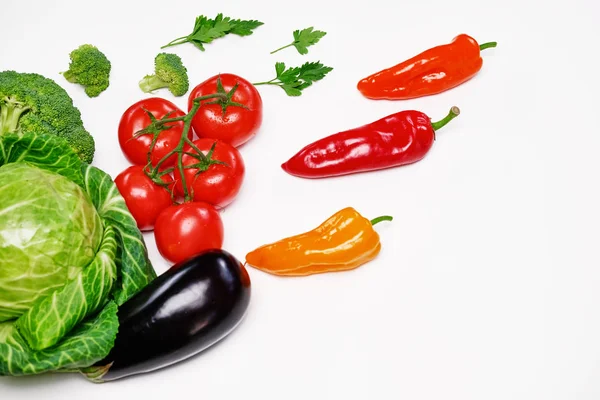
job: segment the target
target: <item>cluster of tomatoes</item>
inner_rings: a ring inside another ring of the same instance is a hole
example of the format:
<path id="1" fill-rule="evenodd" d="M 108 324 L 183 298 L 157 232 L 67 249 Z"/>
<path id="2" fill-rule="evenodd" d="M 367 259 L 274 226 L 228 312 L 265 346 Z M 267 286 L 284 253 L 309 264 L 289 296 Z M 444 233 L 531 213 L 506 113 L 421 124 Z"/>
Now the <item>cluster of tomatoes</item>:
<path id="1" fill-rule="evenodd" d="M 208 248 L 222 248 L 224 230 L 219 211 L 233 202 L 241 188 L 245 173 L 245 165 L 238 147 L 250 140 L 257 132 L 262 122 L 262 100 L 256 88 L 247 80 L 232 74 L 220 74 L 197 85 L 190 93 L 188 99 L 188 112 L 193 108 L 194 98 L 212 95 L 218 91 L 227 92 L 233 105 L 225 107 L 221 101 L 204 100 L 192 119 L 187 134 L 189 141 L 182 150 L 167 156 L 180 145 L 186 128 L 183 120 L 164 124 L 166 129 L 156 134 L 139 134 L 155 120 L 166 118 L 186 117 L 185 113 L 173 103 L 160 97 L 152 97 L 141 100 L 130 106 L 123 114 L 118 129 L 119 144 L 126 158 L 132 165 L 120 173 L 115 179 L 116 185 L 141 231 L 154 231 L 157 248 L 164 258 L 175 263 L 183 260 Z M 165 171 L 158 179 L 165 183 L 160 185 L 148 175 L 153 168 Z M 211 160 L 207 165 L 197 161 L 206 157 Z M 188 195 L 186 200 L 183 184 L 184 179 Z M 199 150 L 205 157 L 196 155 Z"/>

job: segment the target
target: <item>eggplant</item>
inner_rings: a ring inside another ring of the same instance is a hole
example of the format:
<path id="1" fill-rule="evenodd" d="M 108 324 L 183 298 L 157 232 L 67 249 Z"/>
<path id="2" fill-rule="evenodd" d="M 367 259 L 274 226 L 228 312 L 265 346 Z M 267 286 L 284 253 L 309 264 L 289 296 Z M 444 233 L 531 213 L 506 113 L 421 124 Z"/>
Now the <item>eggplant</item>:
<path id="1" fill-rule="evenodd" d="M 173 266 L 120 306 L 118 311 L 119 329 L 114 346 L 106 357 L 95 364 L 95 372 L 86 374 L 88 378 L 98 383 L 110 381 L 163 368 L 191 357 L 206 349 L 225 337 L 240 323 L 246 313 L 251 298 L 251 282 L 246 270 L 239 260 L 225 250 L 208 250 Z"/>

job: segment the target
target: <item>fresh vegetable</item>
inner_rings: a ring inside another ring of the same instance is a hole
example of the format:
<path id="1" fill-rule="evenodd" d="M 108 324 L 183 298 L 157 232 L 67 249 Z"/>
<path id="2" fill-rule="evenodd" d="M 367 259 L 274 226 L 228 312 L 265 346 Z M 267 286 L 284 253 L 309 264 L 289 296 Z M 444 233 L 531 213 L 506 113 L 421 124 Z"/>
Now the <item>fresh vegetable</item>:
<path id="1" fill-rule="evenodd" d="M 145 76 L 139 83 L 140 88 L 144 93 L 149 93 L 162 88 L 168 88 L 171 93 L 175 96 L 183 96 L 189 90 L 189 82 L 187 70 L 179 56 L 175 54 L 162 52 L 155 57 L 155 69 L 154 74 Z"/>
<path id="2" fill-rule="evenodd" d="M 311 143 L 303 148 L 282 165 L 283 170 L 292 175 L 304 178 L 322 178 L 383 169 L 405 165 L 419 161 L 424 158 L 433 145 L 435 138 L 435 132 L 459 115 L 460 111 L 457 107 L 452 107 L 447 116 L 440 121 L 432 123 L 429 117 L 420 111 L 402 111 L 388 116 L 366 125 L 331 135 Z"/>
<path id="3" fill-rule="evenodd" d="M 120 328 L 112 351 L 106 358 L 86 370 L 87 377 L 96 382 L 106 382 L 163 368 L 191 357 L 206 349 L 227 336 L 236 328 L 246 314 L 251 297 L 251 281 L 243 265 L 231 254 L 223 250 L 209 250 L 173 266 L 118 309 Z"/>
<path id="4" fill-rule="evenodd" d="M 372 99 L 381 99 L 398 100 L 414 98 L 441 93 L 457 86 L 472 78 L 481 69 L 483 62 L 479 51 L 492 47 L 496 47 L 497 42 L 490 42 L 479 45 L 476 40 L 464 33 L 454 38 L 451 43 L 429 49 L 401 63 L 373 74 L 359 81 L 357 88 L 365 97 Z"/>
<path id="5" fill-rule="evenodd" d="M 175 263 L 180 262 L 201 252 L 208 249 L 220 249 L 223 244 L 223 224 L 219 213 L 212 205 L 202 202 L 187 202 L 170 206 L 160 213 L 155 224 L 155 237 L 158 250 L 165 259 Z"/>
<path id="6" fill-rule="evenodd" d="M 72 149 L 84 162 L 89 163 L 93 161 L 95 150 L 95 143 L 92 135 L 85 130 L 81 117 L 80 111 L 74 106 L 71 98 L 64 89 L 54 81 L 41 75 L 33 73 L 21 73 L 13 71 L 1 71 L 0 76 L 0 136 L 9 133 L 25 134 L 29 132 L 54 135 L 65 139 Z"/>
<path id="7" fill-rule="evenodd" d="M 105 55 L 96 46 L 89 44 L 83 44 L 70 53 L 70 60 L 69 69 L 62 73 L 66 80 L 72 83 L 82 85 L 86 94 L 90 97 L 96 97 L 108 88 L 111 69 L 111 63 Z"/>
<path id="8" fill-rule="evenodd" d="M 10 133 L 0 136 L 0 204 L 3 211 L 0 215 L 0 345 L 0 375 L 24 375 L 55 371 L 77 371 L 102 359 L 110 352 L 118 329 L 117 308 L 156 277 L 148 258 L 143 238 L 110 176 L 98 169 L 82 162 L 64 139 L 51 135 L 28 132 L 21 134 Z"/>
<path id="9" fill-rule="evenodd" d="M 252 34 L 254 29 L 264 24 L 256 20 L 248 20 L 232 19 L 229 17 L 223 17 L 223 13 L 219 13 L 214 20 L 202 15 L 196 17 L 194 28 L 191 34 L 173 40 L 160 48 L 165 48 L 189 42 L 193 44 L 202 51 L 205 51 L 204 44 L 210 43 L 215 39 L 223 37 L 228 34 L 234 34 L 240 36 L 247 36 Z"/>
<path id="10" fill-rule="evenodd" d="M 215 207 L 205 202 L 193 202 L 193 182 L 188 184 L 185 169 L 205 169 L 214 164 L 226 164 L 214 158 L 214 149 L 206 154 L 195 145 L 188 136 L 191 129 L 192 121 L 196 114 L 203 105 L 202 101 L 209 100 L 223 108 L 230 107 L 247 107 L 243 104 L 231 101 L 231 92 L 221 91 L 193 98 L 190 112 L 184 116 L 176 117 L 165 116 L 159 120 L 155 118 L 142 132 L 161 132 L 165 125 L 176 122 L 183 122 L 183 130 L 177 145 L 166 154 L 157 163 L 148 163 L 144 171 L 155 184 L 166 186 L 162 177 L 177 172 L 183 197 L 183 204 L 176 204 L 165 209 L 157 217 L 154 228 L 157 247 L 162 256 L 171 262 L 178 262 L 208 248 L 221 248 L 223 240 L 223 224 Z M 177 159 L 175 165 L 165 168 L 163 164 L 173 156 Z M 185 155 L 190 164 L 184 166 L 183 159 Z M 219 78 L 216 83 L 222 88 Z M 239 166 L 233 167 L 239 172 Z"/>
<path id="11" fill-rule="evenodd" d="M 154 166 L 167 154 L 177 147 L 181 140 L 184 124 L 182 120 L 150 127 L 151 123 L 166 117 L 182 117 L 186 114 L 174 104 L 166 99 L 155 97 L 151 97 L 139 101 L 131 105 L 123 114 L 120 120 L 118 130 L 118 138 L 121 149 L 129 162 L 135 165 L 145 165 L 151 162 Z M 176 154 L 173 155 L 162 163 L 163 167 L 168 167 L 174 165 L 177 158 Z M 190 130 L 186 136 L 191 140 L 194 133 Z"/>
<path id="12" fill-rule="evenodd" d="M 317 30 L 313 30 L 313 26 L 302 30 L 295 30 L 293 33 L 294 41 L 269 53 L 273 54 L 281 50 L 285 49 L 289 47 L 294 46 L 299 53 L 303 55 L 308 54 L 308 47 L 314 45 L 319 42 L 320 39 L 326 35 L 326 32 Z"/>
<path id="13" fill-rule="evenodd" d="M 255 136 L 262 123 L 263 113 L 263 106 L 262 99 L 257 89 L 248 81 L 237 75 L 225 73 L 210 78 L 196 86 L 189 95 L 188 106 L 189 111 L 193 108 L 194 99 L 216 93 L 227 96 L 227 101 L 210 99 L 204 102 L 192 120 L 192 127 L 198 137 L 217 139 L 230 144 L 235 147 L 242 145 Z"/>
<path id="14" fill-rule="evenodd" d="M 303 90 L 312 85 L 316 81 L 323 79 L 333 68 L 325 66 L 319 62 L 307 62 L 299 67 L 291 67 L 286 69 L 285 63 L 281 62 L 275 63 L 276 77 L 268 81 L 254 83 L 254 85 L 275 85 L 280 87 L 290 96 L 300 96 Z"/>
<path id="15" fill-rule="evenodd" d="M 219 104 L 222 107 L 245 107 L 244 104 L 232 102 L 228 93 L 222 92 L 217 92 L 194 98 L 189 113 L 183 116 L 172 117 L 166 115 L 160 119 L 153 118 L 149 125 L 142 129 L 138 134 L 153 133 L 153 137 L 158 137 L 158 134 L 163 131 L 166 125 L 177 122 L 183 122 L 183 126 L 182 133 L 176 146 L 170 150 L 159 160 L 155 164 L 154 162 L 148 163 L 145 171 L 151 180 L 159 185 L 163 185 L 164 183 L 161 177 L 167 174 L 170 174 L 177 170 L 183 191 L 183 198 L 184 202 L 192 201 L 193 197 L 189 190 L 184 171 L 185 167 L 182 162 L 184 154 L 192 157 L 204 165 L 209 165 L 221 162 L 211 157 L 210 161 L 203 152 L 198 149 L 189 137 L 191 130 L 192 121 L 205 100 L 212 100 L 211 103 Z M 175 159 L 175 165 L 167 168 L 166 163 L 174 157 Z M 152 151 L 154 145 L 152 142 L 149 150 Z M 191 166 L 187 168 L 195 168 L 195 166 Z M 218 78 L 219 86 L 220 82 Z"/>
<path id="16" fill-rule="evenodd" d="M 224 208 L 232 202 L 240 191 L 245 176 L 245 165 L 241 153 L 234 147 L 225 142 L 202 138 L 193 142 L 197 150 L 189 149 L 182 157 L 188 190 L 192 195 L 194 201 L 209 203 L 219 209 Z M 174 171 L 177 192 L 180 196 L 184 194 L 179 170 Z M 198 149 L 206 155 L 205 160 L 199 160 L 191 155 L 197 154 Z"/>
<path id="17" fill-rule="evenodd" d="M 303 276 L 328 272 L 342 271 L 354 269 L 372 260 L 379 254 L 381 247 L 379 235 L 372 226 L 381 221 L 391 221 L 392 217 L 384 216 L 369 220 L 360 215 L 355 209 L 348 207 L 337 212 L 313 230 L 286 238 L 273 243 L 262 246 L 246 254 L 246 262 L 255 268 L 268 273 L 281 276 Z"/>
<path id="18" fill-rule="evenodd" d="M 135 165 L 129 167 L 120 173 L 115 179 L 115 183 L 119 191 L 123 197 L 129 210 L 136 221 L 138 228 L 142 231 L 149 231 L 154 229 L 154 224 L 159 214 L 173 203 L 171 194 L 173 179 L 169 174 L 164 175 L 160 178 L 165 182 L 166 186 L 159 185 L 152 181 L 144 171 L 144 166 Z"/>

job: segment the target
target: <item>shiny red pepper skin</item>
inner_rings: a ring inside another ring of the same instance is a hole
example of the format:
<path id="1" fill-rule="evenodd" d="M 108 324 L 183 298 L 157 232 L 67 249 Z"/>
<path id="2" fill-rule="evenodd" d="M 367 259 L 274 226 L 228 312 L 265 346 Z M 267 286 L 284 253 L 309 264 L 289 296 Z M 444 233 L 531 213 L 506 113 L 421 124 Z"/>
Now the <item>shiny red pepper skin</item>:
<path id="1" fill-rule="evenodd" d="M 431 148 L 435 139 L 435 130 L 440 128 L 460 113 L 459 109 L 454 106 L 447 117 L 436 123 L 432 123 L 429 117 L 424 113 L 412 110 L 398 112 L 363 126 L 331 135 L 321 139 L 306 146 L 282 165 L 283 170 L 292 175 L 304 178 L 322 178 L 383 169 L 414 163 L 424 158 Z"/>
<path id="2" fill-rule="evenodd" d="M 366 97 L 372 99 L 403 100 L 437 94 L 453 88 L 467 81 L 476 75 L 482 67 L 483 61 L 480 54 L 481 50 L 492 47 L 496 47 L 497 42 L 489 42 L 480 45 L 475 39 L 465 34 L 460 34 L 447 44 L 436 46 L 398 64 L 375 73 L 359 81 L 356 88 Z"/>

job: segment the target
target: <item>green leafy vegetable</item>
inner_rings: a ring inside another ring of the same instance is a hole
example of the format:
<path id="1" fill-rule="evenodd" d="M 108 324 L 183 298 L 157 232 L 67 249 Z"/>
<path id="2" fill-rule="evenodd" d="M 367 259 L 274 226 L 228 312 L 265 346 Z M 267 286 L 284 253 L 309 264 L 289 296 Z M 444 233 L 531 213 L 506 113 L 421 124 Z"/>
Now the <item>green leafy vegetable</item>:
<path id="1" fill-rule="evenodd" d="M 106 224 L 110 224 L 116 230 L 119 243 L 116 261 L 118 269 L 117 281 L 113 289 L 113 297 L 119 306 L 143 288 L 156 277 L 155 272 L 148 258 L 147 251 L 142 235 L 138 228 L 134 218 L 129 211 L 112 178 L 106 173 L 95 167 L 83 164 L 82 168 L 84 180 L 84 188 L 90 197 L 95 207 Z"/>
<path id="2" fill-rule="evenodd" d="M 31 374 L 49 371 L 75 371 L 93 364 L 106 356 L 112 347 L 118 328 L 117 307 L 148 284 L 156 275 L 148 259 L 143 237 L 110 176 L 98 169 L 82 162 L 63 139 L 53 135 L 30 133 L 0 135 L 0 248 L 0 321 L 0 361 L 0 374 L 7 375 Z"/>
<path id="3" fill-rule="evenodd" d="M 17 317 L 41 299 L 50 295 L 79 273 L 81 268 L 91 263 L 102 240 L 102 222 L 92 203 L 88 200 L 82 188 L 67 178 L 55 173 L 46 171 L 26 163 L 19 162 L 6 164 L 0 167 L 0 196 L 2 208 L 0 215 L 0 287 L 2 291 L 0 298 L 0 322 Z M 23 270 L 30 267 L 44 273 L 23 274 Z"/>
<path id="4" fill-rule="evenodd" d="M 67 284 L 51 293 L 17 319 L 16 326 L 32 349 L 39 350 L 47 348 L 55 344 L 68 332 L 79 323 L 84 320 L 86 316 L 93 313 L 106 304 L 116 276 L 116 268 L 115 261 L 117 244 L 114 229 L 109 224 L 104 231 L 104 235 L 101 246 L 92 263 L 79 272 L 77 276 L 70 279 Z"/>
<path id="5" fill-rule="evenodd" d="M 83 44 L 70 53 L 70 60 L 69 69 L 62 73 L 66 80 L 70 82 L 82 85 L 88 97 L 96 97 L 108 88 L 111 69 L 111 63 L 105 55 L 96 46 L 89 44 Z"/>
<path id="6" fill-rule="evenodd" d="M 281 50 L 285 49 L 289 47 L 294 46 L 300 54 L 304 55 L 308 53 L 307 47 L 311 46 L 319 42 L 320 39 L 326 35 L 326 32 L 317 30 L 313 30 L 313 26 L 302 30 L 297 30 L 293 32 L 294 41 L 269 53 L 273 54 Z"/>
<path id="7" fill-rule="evenodd" d="M 117 305 L 111 300 L 99 313 L 88 320 L 78 325 L 57 345 L 46 350 L 32 352 L 12 322 L 0 323 L 0 375 L 10 375 L 15 376 L 36 374 L 53 371 L 70 371 L 77 372 L 81 368 L 85 368 L 102 359 L 108 354 L 114 343 L 118 329 Z"/>
<path id="8" fill-rule="evenodd" d="M 256 20 L 248 20 L 232 19 L 229 17 L 223 17 L 223 13 L 219 13 L 213 20 L 203 15 L 196 17 L 194 28 L 192 34 L 175 39 L 160 48 L 164 48 L 190 42 L 203 52 L 205 50 L 204 45 L 210 43 L 215 39 L 223 37 L 228 34 L 235 34 L 241 36 L 247 36 L 252 34 L 254 29 L 264 24 Z"/>
<path id="9" fill-rule="evenodd" d="M 325 66 L 319 62 L 307 62 L 299 67 L 291 67 L 287 69 L 283 62 L 276 62 L 275 67 L 277 76 L 269 81 L 254 83 L 254 85 L 276 85 L 280 87 L 290 96 L 300 96 L 303 90 L 312 85 L 313 82 L 323 79 L 333 68 Z"/>
<path id="10" fill-rule="evenodd" d="M 54 81 L 41 75 L 33 73 L 21 73 L 13 71 L 1 71 L 0 76 L 0 135 L 8 133 L 25 133 L 30 132 L 51 134 L 65 139 L 81 160 L 90 164 L 93 160 L 95 149 L 95 143 L 92 135 L 85 130 L 81 117 L 80 111 L 74 106 L 71 98 L 64 89 Z"/>

